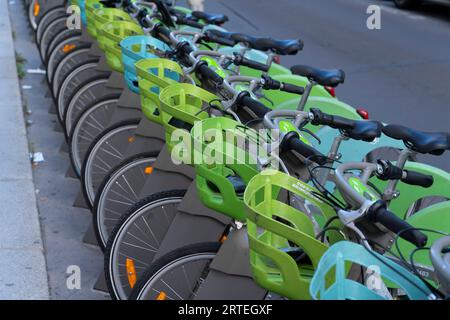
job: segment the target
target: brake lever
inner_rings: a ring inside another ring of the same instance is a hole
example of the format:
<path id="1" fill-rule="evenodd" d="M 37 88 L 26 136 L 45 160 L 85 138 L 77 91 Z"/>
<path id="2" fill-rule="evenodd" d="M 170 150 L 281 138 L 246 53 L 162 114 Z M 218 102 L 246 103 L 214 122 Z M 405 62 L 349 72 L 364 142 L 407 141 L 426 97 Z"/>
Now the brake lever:
<path id="1" fill-rule="evenodd" d="M 317 144 L 321 144 L 322 143 L 320 138 L 314 133 L 312 131 L 301 126 L 299 128 L 300 131 L 307 133 L 315 139 L 319 143 Z"/>
<path id="2" fill-rule="evenodd" d="M 274 106 L 274 101 L 270 99 L 265 95 L 264 94 L 259 98 L 262 99 L 263 99 L 267 101 L 273 106 Z"/>

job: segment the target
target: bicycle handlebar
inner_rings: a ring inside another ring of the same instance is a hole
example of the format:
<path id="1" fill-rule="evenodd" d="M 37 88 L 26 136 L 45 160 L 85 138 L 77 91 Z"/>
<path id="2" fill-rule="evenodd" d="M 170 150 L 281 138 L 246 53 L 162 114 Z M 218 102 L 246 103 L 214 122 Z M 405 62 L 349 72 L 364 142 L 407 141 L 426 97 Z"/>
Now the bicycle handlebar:
<path id="1" fill-rule="evenodd" d="M 301 95 L 303 95 L 305 91 L 304 87 L 302 87 L 295 85 L 278 81 L 270 77 L 271 76 L 264 75 L 263 78 L 264 83 L 263 88 L 267 90 L 278 90 L 290 93 Z"/>
<path id="2" fill-rule="evenodd" d="M 270 66 L 266 64 L 257 62 L 258 61 L 251 60 L 238 53 L 233 53 L 235 58 L 234 59 L 234 64 L 240 66 L 245 66 L 254 69 L 259 70 L 264 72 L 268 72 L 270 68 Z"/>
<path id="3" fill-rule="evenodd" d="M 204 80 L 210 80 L 214 83 L 218 85 L 222 84 L 224 81 L 224 79 L 218 75 L 215 71 L 211 69 L 205 61 L 201 61 L 197 64 L 196 69 L 196 71 L 201 75 Z"/>
<path id="4" fill-rule="evenodd" d="M 152 30 L 151 33 L 153 37 L 160 39 L 164 42 L 169 45 L 172 45 L 171 38 L 171 30 L 165 27 L 161 24 L 157 24 Z M 160 36 L 162 35 L 163 37 Z"/>
<path id="5" fill-rule="evenodd" d="M 348 119 L 338 116 L 327 114 L 318 109 L 314 108 L 310 110 L 314 117 L 312 121 L 310 122 L 314 125 L 325 125 L 331 127 L 335 129 L 353 129 L 354 127 L 354 121 L 349 119 Z"/>
<path id="6" fill-rule="evenodd" d="M 238 97 L 237 101 L 237 105 L 240 107 L 246 107 L 250 109 L 258 118 L 263 118 L 269 111 L 270 113 L 270 109 L 260 102 L 254 99 L 250 96 L 248 92 L 242 92 L 240 96 Z"/>
<path id="7" fill-rule="evenodd" d="M 176 21 L 178 25 L 179 24 L 180 24 L 188 26 L 199 29 L 203 29 L 205 26 L 205 25 L 197 21 L 184 17 L 178 17 Z"/>
<path id="8" fill-rule="evenodd" d="M 438 277 L 444 290 L 450 293 L 450 265 L 449 260 L 444 258 L 442 255 L 443 253 L 447 254 L 449 253 L 445 253 L 450 245 L 450 236 L 446 236 L 435 241 L 430 249 L 430 257 Z"/>
<path id="9" fill-rule="evenodd" d="M 432 186 L 434 182 L 434 179 L 432 175 L 426 175 L 418 172 L 407 170 L 403 170 L 405 176 L 401 178 L 401 181 L 408 184 L 413 185 L 422 186 L 420 187 L 428 188 Z"/>
<path id="10" fill-rule="evenodd" d="M 384 201 L 378 200 L 380 201 L 375 202 L 369 210 L 367 216 L 370 221 L 379 223 L 405 240 L 415 245 L 420 248 L 425 246 L 427 242 L 428 237 L 420 231 L 415 229 L 406 221 L 401 219 L 387 209 Z"/>
<path id="11" fill-rule="evenodd" d="M 207 30 L 202 37 L 204 41 L 208 42 L 212 42 L 223 45 L 231 47 L 236 45 L 236 41 L 227 38 L 221 37 Z"/>
<path id="12" fill-rule="evenodd" d="M 102 5 L 103 6 L 107 8 L 113 8 L 117 6 L 115 5 L 126 3 L 121 0 L 101 0 L 99 1 Z"/>
<path id="13" fill-rule="evenodd" d="M 390 161 L 384 160 L 378 160 L 377 163 L 379 167 L 378 168 L 376 173 L 378 178 L 385 181 L 388 180 L 400 180 L 405 183 L 411 185 L 415 185 L 427 188 L 433 185 L 434 179 L 432 175 L 428 175 L 413 171 L 409 170 L 404 170 L 394 165 Z"/>
<path id="14" fill-rule="evenodd" d="M 282 143 L 283 147 L 287 149 L 287 150 L 291 150 L 295 151 L 304 157 L 320 165 L 326 164 L 328 158 L 319 151 L 313 147 L 308 145 L 299 139 L 299 135 L 294 132 L 289 132 L 285 137 Z"/>

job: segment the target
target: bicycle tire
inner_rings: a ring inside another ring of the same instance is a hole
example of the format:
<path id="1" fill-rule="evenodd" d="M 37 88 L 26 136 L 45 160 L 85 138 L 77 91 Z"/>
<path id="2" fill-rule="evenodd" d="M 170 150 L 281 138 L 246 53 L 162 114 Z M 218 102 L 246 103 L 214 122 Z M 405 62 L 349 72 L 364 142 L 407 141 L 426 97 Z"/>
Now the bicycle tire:
<path id="1" fill-rule="evenodd" d="M 67 142 L 68 140 L 69 134 L 74 124 L 74 120 L 85 110 L 91 105 L 102 98 L 103 94 L 102 89 L 105 88 L 107 83 L 110 77 L 100 73 L 93 75 L 77 87 L 70 98 L 67 106 L 64 111 L 63 122 L 63 126 Z M 85 97 L 90 91 L 91 93 L 89 98 Z"/>
<path id="2" fill-rule="evenodd" d="M 128 231 L 128 226 L 135 221 L 136 217 L 143 217 L 139 215 L 146 209 L 151 210 L 159 205 L 167 205 L 167 203 L 173 204 L 180 203 L 188 190 L 171 190 L 157 193 L 143 199 L 130 208 L 127 213 L 122 216 L 111 234 L 105 249 L 104 267 L 106 283 L 112 299 L 116 300 L 127 299 L 129 294 L 131 291 L 131 287 L 125 288 L 117 277 L 120 273 L 117 269 L 114 262 L 116 261 L 117 256 L 116 254 L 120 255 L 118 251 L 123 234 L 121 233 Z M 145 257 L 149 265 L 154 258 L 150 254 L 146 253 Z M 162 216 L 160 213 L 151 216 L 158 218 Z M 167 229 L 171 221 L 169 218 Z M 144 263 L 140 262 L 145 266 L 146 262 Z"/>
<path id="3" fill-rule="evenodd" d="M 82 113 L 78 117 L 68 136 L 69 156 L 71 164 L 77 176 L 79 176 L 81 169 L 82 162 L 85 156 L 82 155 L 78 156 L 78 151 L 81 149 L 73 143 L 79 143 L 80 139 L 79 135 L 83 134 L 83 127 L 90 118 L 92 114 L 109 106 L 116 105 L 119 100 L 120 95 L 116 94 L 110 94 L 103 97 L 95 102 Z M 108 123 L 107 121 L 101 122 L 97 119 L 93 119 L 95 120 L 95 125 L 98 126 L 98 134 L 101 134 L 105 130 Z M 93 133 L 89 133 L 89 136 L 84 138 L 84 139 L 89 146 L 96 137 Z M 91 128 L 95 128 L 94 124 L 90 125 Z M 86 138 L 92 138 L 90 141 Z"/>
<path id="4" fill-rule="evenodd" d="M 118 133 L 127 132 L 127 130 L 135 130 L 140 122 L 140 119 L 131 119 L 116 124 L 112 126 L 107 129 L 95 139 L 89 148 L 84 159 L 82 167 L 80 181 L 81 179 L 82 192 L 85 200 L 91 210 L 95 199 L 95 193 L 93 196 L 90 191 L 90 187 L 89 183 L 92 179 L 87 175 L 93 172 L 89 165 L 93 165 L 94 158 L 96 155 L 93 151 L 99 150 L 103 143 L 108 142 L 108 139 L 112 137 Z M 120 161 L 115 162 L 111 166 L 105 174 L 105 175 L 115 166 L 120 162 L 124 160 L 120 158 Z M 99 184 L 103 181 L 103 177 Z"/>
<path id="5" fill-rule="evenodd" d="M 148 286 L 153 282 L 155 282 L 155 278 L 162 275 L 165 272 L 173 272 L 172 267 L 173 269 L 175 263 L 181 264 L 183 260 L 187 262 L 191 262 L 192 257 L 206 257 L 212 260 L 217 254 L 221 246 L 221 242 L 205 242 L 207 243 L 202 243 L 190 245 L 180 248 L 168 253 L 157 260 L 150 267 L 137 282 L 130 295 L 128 300 L 150 300 L 144 296 L 146 291 L 148 290 Z M 169 291 L 174 290 L 172 286 L 168 286 Z"/>
<path id="6" fill-rule="evenodd" d="M 123 174 L 126 169 L 130 170 L 133 165 L 142 161 L 147 160 L 150 162 L 151 159 L 156 159 L 160 151 L 155 151 L 151 152 L 147 152 L 131 156 L 130 158 L 126 159 L 110 171 L 110 172 L 105 178 L 100 186 L 95 199 L 92 212 L 93 216 L 93 220 L 94 230 L 96 235 L 97 241 L 102 251 L 105 251 L 106 245 L 110 236 L 105 236 L 104 227 L 100 225 L 105 223 L 100 222 L 105 219 L 105 213 L 101 213 L 100 207 L 103 200 L 108 198 L 108 196 L 104 194 L 106 186 L 113 184 L 117 180 L 116 178 Z M 128 211 L 124 211 L 123 214 L 124 214 Z"/>

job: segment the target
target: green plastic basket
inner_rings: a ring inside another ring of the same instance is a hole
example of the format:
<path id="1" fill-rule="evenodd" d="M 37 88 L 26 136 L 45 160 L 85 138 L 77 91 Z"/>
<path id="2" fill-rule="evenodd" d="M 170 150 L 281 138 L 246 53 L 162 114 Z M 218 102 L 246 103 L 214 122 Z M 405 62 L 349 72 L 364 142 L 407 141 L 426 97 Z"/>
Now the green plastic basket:
<path id="1" fill-rule="evenodd" d="M 124 68 L 122 60 L 122 54 L 120 44 L 122 40 L 130 36 L 143 35 L 144 33 L 141 27 L 134 22 L 124 21 L 117 21 L 113 22 L 109 22 L 103 25 L 99 31 L 98 36 L 98 42 L 101 43 L 105 51 L 105 56 L 108 64 L 112 70 L 123 73 L 124 72 Z"/>
<path id="2" fill-rule="evenodd" d="M 137 72 L 140 92 L 142 110 L 145 116 L 151 121 L 162 124 L 160 98 L 159 100 L 160 91 L 170 85 L 179 83 L 183 77 L 183 71 L 181 66 L 176 62 L 166 59 L 153 59 L 144 59 L 139 61 L 135 64 Z"/>
<path id="3" fill-rule="evenodd" d="M 309 287 L 312 276 L 321 258 L 328 246 L 316 239 L 313 222 L 308 215 L 286 203 L 287 194 L 306 200 L 320 211 L 321 215 L 327 220 L 335 215 L 333 208 L 311 194 L 315 189 L 307 184 L 276 170 L 266 170 L 253 178 L 249 183 L 244 195 L 244 201 L 247 207 L 248 218 L 247 225 L 250 253 L 250 262 L 254 279 L 261 287 L 291 299 L 310 299 Z M 289 242 L 293 243 L 304 251 L 309 259 L 296 262 L 285 250 L 291 247 Z"/>
<path id="4" fill-rule="evenodd" d="M 93 22 L 95 30 L 95 34 L 99 34 L 101 29 L 103 25 L 110 22 L 125 21 L 133 22 L 130 16 L 125 12 L 119 9 L 109 8 L 102 8 L 94 11 L 93 15 L 94 17 L 94 22 Z M 105 44 L 102 40 L 100 36 L 98 44 L 101 50 L 106 51 Z"/>
<path id="5" fill-rule="evenodd" d="M 103 6 L 100 2 L 100 0 L 86 0 L 85 5 L 87 28 L 88 33 L 94 38 L 97 38 L 97 31 L 95 25 L 95 21 L 94 14 L 95 10 L 97 10 L 103 8 Z"/>
<path id="6" fill-rule="evenodd" d="M 161 112 L 161 119 L 166 131 L 166 144 L 169 150 L 173 150 L 180 140 L 187 141 L 191 140 L 190 132 L 196 121 L 200 121 L 209 118 L 210 114 L 204 110 L 208 108 L 211 102 L 218 101 L 214 103 L 217 107 L 220 101 L 217 96 L 203 89 L 190 84 L 182 83 L 169 85 L 160 92 Z M 188 163 L 192 163 L 191 155 L 185 154 L 181 160 Z"/>
<path id="7" fill-rule="evenodd" d="M 200 199 L 205 206 L 239 221 L 245 222 L 246 218 L 245 206 L 243 200 L 243 193 L 248 182 L 258 173 L 258 169 L 255 155 L 258 151 L 256 147 L 259 140 L 258 132 L 241 124 L 234 120 L 223 117 L 216 117 L 197 122 L 191 132 L 193 147 L 193 157 L 196 173 L 196 183 Z"/>

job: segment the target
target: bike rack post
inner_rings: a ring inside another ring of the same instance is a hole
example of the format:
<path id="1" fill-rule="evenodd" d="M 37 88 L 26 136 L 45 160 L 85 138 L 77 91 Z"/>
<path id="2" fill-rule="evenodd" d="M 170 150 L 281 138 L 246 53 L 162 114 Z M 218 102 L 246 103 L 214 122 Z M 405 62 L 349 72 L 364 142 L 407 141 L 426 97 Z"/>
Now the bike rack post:
<path id="1" fill-rule="evenodd" d="M 91 223 L 83 238 L 83 242 L 86 244 L 97 246 L 98 246 L 98 242 L 93 228 L 93 224 Z"/>
<path id="2" fill-rule="evenodd" d="M 68 152 L 68 146 L 66 141 L 64 140 L 63 140 L 60 147 L 59 151 L 60 153 L 64 153 L 67 154 Z"/>
<path id="3" fill-rule="evenodd" d="M 104 271 L 102 269 L 102 271 L 97 280 L 95 284 L 94 285 L 93 289 L 99 291 L 104 292 L 108 292 L 108 288 L 106 282 Z"/>
<path id="4" fill-rule="evenodd" d="M 116 106 L 109 116 L 108 123 L 107 127 L 119 122 L 123 121 L 127 119 L 134 119 L 142 117 L 142 113 L 140 107 L 140 98 L 138 94 L 133 93 L 130 89 L 126 87 L 122 92 L 118 102 Z"/>
<path id="5" fill-rule="evenodd" d="M 164 146 L 155 162 L 154 169 L 151 178 L 144 186 L 139 195 L 140 199 L 145 197 L 161 191 L 161 190 L 184 189 L 188 188 L 195 177 L 195 173 L 192 167 L 184 165 L 175 165 L 172 161 L 171 156 L 166 146 Z"/>
<path id="6" fill-rule="evenodd" d="M 267 291 L 256 284 L 253 279 L 250 264 L 248 241 L 246 229 L 242 228 L 231 233 L 228 239 L 224 242 L 216 256 L 210 265 L 210 272 L 200 287 L 195 298 L 197 300 L 212 300 L 216 299 L 235 300 L 263 300 L 267 294 Z"/>
<path id="7" fill-rule="evenodd" d="M 82 191 L 80 190 L 73 204 L 73 206 L 78 208 L 89 209 L 89 207 L 86 202 L 83 195 Z"/>
<path id="8" fill-rule="evenodd" d="M 70 165 L 66 173 L 65 177 L 67 178 L 71 178 L 76 179 L 78 178 L 74 170 L 73 171 L 73 167 Z"/>
<path id="9" fill-rule="evenodd" d="M 219 241 L 224 232 L 226 227 L 231 223 L 231 219 L 224 215 L 214 211 L 204 206 L 200 201 L 195 181 L 189 187 L 186 194 L 178 208 L 178 212 L 170 225 L 154 259 L 155 260 L 167 253 L 184 246 L 195 243 L 213 241 Z"/>

